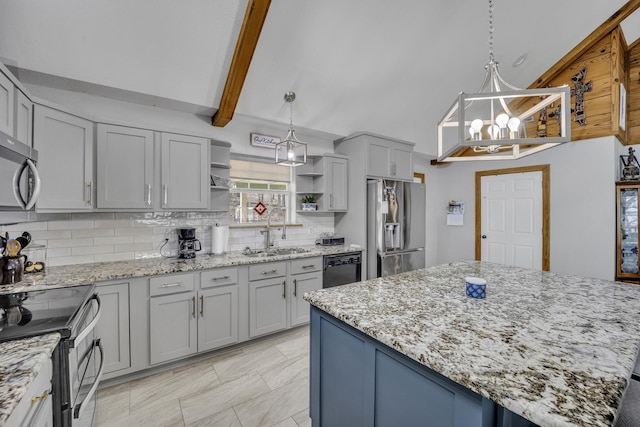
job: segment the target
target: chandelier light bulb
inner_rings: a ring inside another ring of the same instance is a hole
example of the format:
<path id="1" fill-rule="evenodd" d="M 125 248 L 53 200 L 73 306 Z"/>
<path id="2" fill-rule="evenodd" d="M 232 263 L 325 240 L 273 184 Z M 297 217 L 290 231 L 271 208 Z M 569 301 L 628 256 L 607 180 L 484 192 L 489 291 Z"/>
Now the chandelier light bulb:
<path id="1" fill-rule="evenodd" d="M 496 117 L 495 121 L 500 128 L 504 128 L 506 127 L 509 120 L 509 116 L 503 112 Z"/>
<path id="2" fill-rule="evenodd" d="M 474 140 L 482 140 L 481 133 L 483 122 L 481 119 L 476 119 L 471 122 L 470 127 L 470 131 Z"/>
<path id="3" fill-rule="evenodd" d="M 500 135 L 500 128 L 498 125 L 494 124 L 489 127 L 489 133 L 492 139 L 498 139 Z"/>
<path id="4" fill-rule="evenodd" d="M 519 118 L 515 117 L 512 118 L 508 120 L 507 126 L 509 127 L 510 131 L 510 138 L 513 139 L 517 139 L 520 137 L 519 133 L 519 129 L 521 122 Z"/>

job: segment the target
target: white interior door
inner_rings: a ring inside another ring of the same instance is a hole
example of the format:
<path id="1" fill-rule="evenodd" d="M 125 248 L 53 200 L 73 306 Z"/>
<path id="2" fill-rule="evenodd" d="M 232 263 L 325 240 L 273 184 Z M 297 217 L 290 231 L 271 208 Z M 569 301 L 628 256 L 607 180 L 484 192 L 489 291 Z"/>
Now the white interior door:
<path id="1" fill-rule="evenodd" d="M 482 202 L 481 213 L 481 260 L 514 266 L 537 269 L 542 269 L 542 171 L 486 176 L 481 177 L 481 198 Z"/>

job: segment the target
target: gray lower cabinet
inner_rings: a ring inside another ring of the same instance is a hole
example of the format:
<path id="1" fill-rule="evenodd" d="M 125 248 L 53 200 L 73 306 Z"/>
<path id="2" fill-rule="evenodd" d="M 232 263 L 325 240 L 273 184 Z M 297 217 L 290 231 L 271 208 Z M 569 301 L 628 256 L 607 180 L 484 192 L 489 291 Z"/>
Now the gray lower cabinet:
<path id="1" fill-rule="evenodd" d="M 92 211 L 94 196 L 93 160 L 94 135 L 92 122 L 67 113 L 35 104 L 34 111 L 34 148 L 39 151 L 38 168 L 42 183 L 41 191 L 36 207 L 37 211 Z"/>
<path id="2" fill-rule="evenodd" d="M 150 363 L 154 364 L 188 356 L 197 352 L 197 328 L 196 305 L 196 291 L 150 298 Z"/>
<path id="3" fill-rule="evenodd" d="M 305 292 L 321 289 L 323 284 L 322 271 L 323 266 L 322 257 L 314 257 L 290 261 L 290 282 L 291 282 L 289 299 L 290 303 L 290 325 L 291 327 L 310 322 L 310 306 L 308 302 L 304 301 L 303 296 Z"/>
<path id="4" fill-rule="evenodd" d="M 104 375 L 109 374 L 116 371 L 131 368 L 130 335 L 130 320 L 129 316 L 130 310 L 129 287 L 129 283 L 115 283 L 113 284 L 98 284 L 96 288 L 100 298 L 103 310 L 99 321 L 96 327 L 96 334 L 101 340 L 105 353 L 105 366 Z"/>
<path id="5" fill-rule="evenodd" d="M 53 418 L 51 393 L 52 363 L 49 359 L 41 369 L 36 377 L 28 387 L 23 397 L 15 408 L 11 413 L 4 426 L 9 427 L 34 426 L 39 427 L 49 427 L 53 426 Z"/>
<path id="6" fill-rule="evenodd" d="M 281 330 L 286 329 L 287 323 L 286 266 L 287 262 L 274 262 L 249 266 L 249 337 L 254 337 Z"/>
<path id="7" fill-rule="evenodd" d="M 198 351 L 204 351 L 235 343 L 239 341 L 239 304 L 238 269 L 235 267 L 201 272 L 201 288 L 198 292 L 199 307 L 198 320 Z"/>
<path id="8" fill-rule="evenodd" d="M 200 289 L 196 289 L 197 273 L 178 274 L 151 278 L 149 282 L 150 295 L 149 302 L 150 364 L 165 362 L 238 342 L 239 336 L 239 296 L 237 267 L 205 271 L 200 274 Z"/>
<path id="9" fill-rule="evenodd" d="M 149 303 L 150 363 L 155 364 L 191 355 L 197 353 L 197 309 L 194 273 L 181 274 L 153 277 L 149 279 Z"/>

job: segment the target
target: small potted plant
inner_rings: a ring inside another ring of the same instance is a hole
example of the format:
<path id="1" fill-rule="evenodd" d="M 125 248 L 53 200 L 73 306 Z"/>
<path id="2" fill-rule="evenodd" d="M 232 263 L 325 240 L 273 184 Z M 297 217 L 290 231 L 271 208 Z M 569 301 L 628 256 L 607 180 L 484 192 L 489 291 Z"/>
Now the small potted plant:
<path id="1" fill-rule="evenodd" d="M 317 210 L 317 206 L 315 196 L 311 195 L 306 195 L 301 198 L 302 211 L 313 211 Z"/>

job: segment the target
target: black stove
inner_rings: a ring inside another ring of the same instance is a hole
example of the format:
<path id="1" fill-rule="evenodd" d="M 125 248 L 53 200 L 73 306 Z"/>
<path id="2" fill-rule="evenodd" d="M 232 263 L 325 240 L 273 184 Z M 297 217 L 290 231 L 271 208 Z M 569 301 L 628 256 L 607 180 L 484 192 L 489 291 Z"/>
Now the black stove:
<path id="1" fill-rule="evenodd" d="M 92 295 L 94 285 L 82 285 L 72 287 L 40 290 L 7 294 L 0 294 L 0 342 L 44 334 L 52 332 L 60 332 L 63 338 L 68 338 L 71 333 L 71 323 L 78 311 Z"/>

